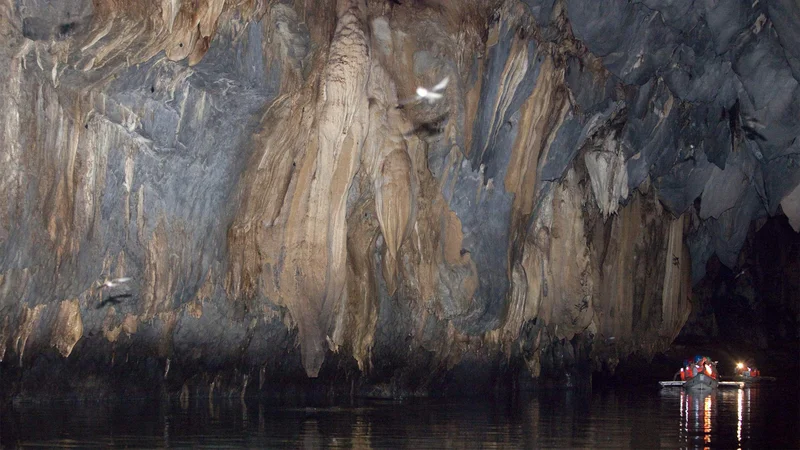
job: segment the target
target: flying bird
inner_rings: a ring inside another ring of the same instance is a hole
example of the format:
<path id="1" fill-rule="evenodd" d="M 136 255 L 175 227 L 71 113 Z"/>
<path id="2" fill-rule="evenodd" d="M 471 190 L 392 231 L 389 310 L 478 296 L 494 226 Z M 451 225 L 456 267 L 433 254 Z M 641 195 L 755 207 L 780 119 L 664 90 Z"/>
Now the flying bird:
<path id="1" fill-rule="evenodd" d="M 418 87 L 416 90 L 416 96 L 400 103 L 397 107 L 402 107 L 408 104 L 424 100 L 431 104 L 440 99 L 443 98 L 443 94 L 441 93 L 446 87 L 449 81 L 449 77 L 446 77 L 433 87 L 429 89 L 422 87 Z"/>
<path id="2" fill-rule="evenodd" d="M 113 288 L 129 282 L 132 279 L 129 277 L 121 277 L 123 278 L 118 278 L 111 280 L 107 280 L 103 283 L 101 287 L 104 288 Z"/>

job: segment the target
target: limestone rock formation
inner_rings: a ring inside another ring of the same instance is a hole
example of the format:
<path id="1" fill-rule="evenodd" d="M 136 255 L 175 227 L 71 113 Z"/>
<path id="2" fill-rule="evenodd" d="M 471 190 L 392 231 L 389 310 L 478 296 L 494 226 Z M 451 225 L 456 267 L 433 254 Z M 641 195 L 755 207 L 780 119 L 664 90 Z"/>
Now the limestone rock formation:
<path id="1" fill-rule="evenodd" d="M 369 395 L 425 394 L 449 384 L 550 380 L 568 384 L 592 370 L 609 369 L 631 353 L 650 355 L 670 344 L 690 315 L 691 284 L 700 280 L 711 255 L 733 268 L 752 220 L 783 211 L 797 228 L 800 175 L 797 4 L 793 0 L 672 2 L 664 0 L 325 0 L 145 0 L 7 0 L 0 3 L 0 137 L 0 373 L 11 392 L 73 388 L 133 373 L 143 385 L 153 380 L 175 388 L 196 380 L 213 392 L 223 378 L 248 390 L 315 377 Z M 418 86 L 432 86 L 447 76 L 450 81 L 439 102 L 408 102 Z M 104 279 L 132 277 L 127 285 L 102 288 Z"/>

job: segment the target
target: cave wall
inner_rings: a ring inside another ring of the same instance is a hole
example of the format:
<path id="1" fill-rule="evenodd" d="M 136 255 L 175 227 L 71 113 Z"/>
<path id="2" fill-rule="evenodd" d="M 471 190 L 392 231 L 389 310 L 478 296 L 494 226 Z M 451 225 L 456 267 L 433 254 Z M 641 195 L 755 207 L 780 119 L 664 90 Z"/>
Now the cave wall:
<path id="1" fill-rule="evenodd" d="M 467 2 L 347 0 L 324 2 L 202 1 L 10 0 L 0 4 L 2 128 L 0 197 L 7 200 L 0 212 L 0 359 L 10 386 L 23 390 L 59 377 L 84 377 L 135 365 L 149 379 L 181 385 L 187 378 L 225 372 L 247 387 L 249 380 L 320 378 L 356 380 L 371 395 L 395 395 L 399 389 L 422 394 L 453 376 L 486 381 L 505 372 L 528 379 L 555 378 L 614 364 L 631 353 L 652 354 L 670 344 L 690 314 L 691 284 L 702 278 L 706 260 L 714 254 L 733 267 L 751 221 L 790 206 L 796 182 L 797 53 L 793 50 L 792 1 L 710 2 L 536 0 Z M 446 76 L 450 80 L 442 101 L 405 103 L 420 85 L 431 86 Z M 123 275 L 134 278 L 127 288 L 102 289 L 102 281 Z"/>
<path id="2" fill-rule="evenodd" d="M 797 360 L 800 341 L 800 303 L 796 300 L 800 294 L 800 279 L 797 275 L 800 268 L 800 234 L 794 231 L 787 216 L 782 215 L 752 223 L 735 271 L 725 267 L 716 256 L 709 261 L 706 276 L 694 289 L 692 313 L 677 339 L 683 343 L 727 342 L 731 346 L 745 348 L 754 353 L 769 354 L 773 351 L 791 351 Z"/>

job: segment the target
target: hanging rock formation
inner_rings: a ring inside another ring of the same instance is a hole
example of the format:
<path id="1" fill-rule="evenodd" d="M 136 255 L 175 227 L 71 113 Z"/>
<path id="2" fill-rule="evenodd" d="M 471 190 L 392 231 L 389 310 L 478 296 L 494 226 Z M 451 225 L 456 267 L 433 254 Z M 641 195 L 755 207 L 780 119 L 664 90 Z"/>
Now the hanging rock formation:
<path id="1" fill-rule="evenodd" d="M 691 313 L 691 285 L 703 278 L 706 262 L 715 252 L 722 263 L 734 268 L 752 220 L 782 212 L 798 227 L 800 72 L 796 2 L 573 0 L 389 1 L 119 0 L 6 0 L 0 4 L 0 99 L 0 199 L 0 374 L 7 392 L 77 389 L 126 376 L 129 383 L 206 386 L 210 393 L 223 382 L 261 390 L 317 379 L 374 396 L 423 395 L 464 382 L 485 386 L 505 380 L 570 384 L 594 370 L 609 370 L 630 354 L 651 355 L 672 343 Z M 439 102 L 413 101 L 417 86 L 432 86 L 447 76 L 450 81 Z M 131 276 L 131 282 L 109 288 L 104 281 Z"/>

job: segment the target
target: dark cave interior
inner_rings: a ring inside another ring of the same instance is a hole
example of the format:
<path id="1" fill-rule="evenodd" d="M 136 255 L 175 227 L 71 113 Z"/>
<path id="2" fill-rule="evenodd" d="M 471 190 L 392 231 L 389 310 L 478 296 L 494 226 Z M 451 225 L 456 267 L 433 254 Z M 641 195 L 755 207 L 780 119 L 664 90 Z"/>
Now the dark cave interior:
<path id="1" fill-rule="evenodd" d="M 714 255 L 707 263 L 705 277 L 692 288 L 692 313 L 676 339 L 668 350 L 654 356 L 652 360 L 635 355 L 618 367 L 614 376 L 596 372 L 596 380 L 602 383 L 652 383 L 657 379 L 670 379 L 683 360 L 690 359 L 697 354 L 708 354 L 720 362 L 721 373 L 732 374 L 735 363 L 751 360 L 765 372 L 781 378 L 785 381 L 797 380 L 800 369 L 800 271 L 800 233 L 795 232 L 785 215 L 780 214 L 773 217 L 760 219 L 752 224 L 739 257 L 739 266 L 735 269 L 728 268 Z"/>

